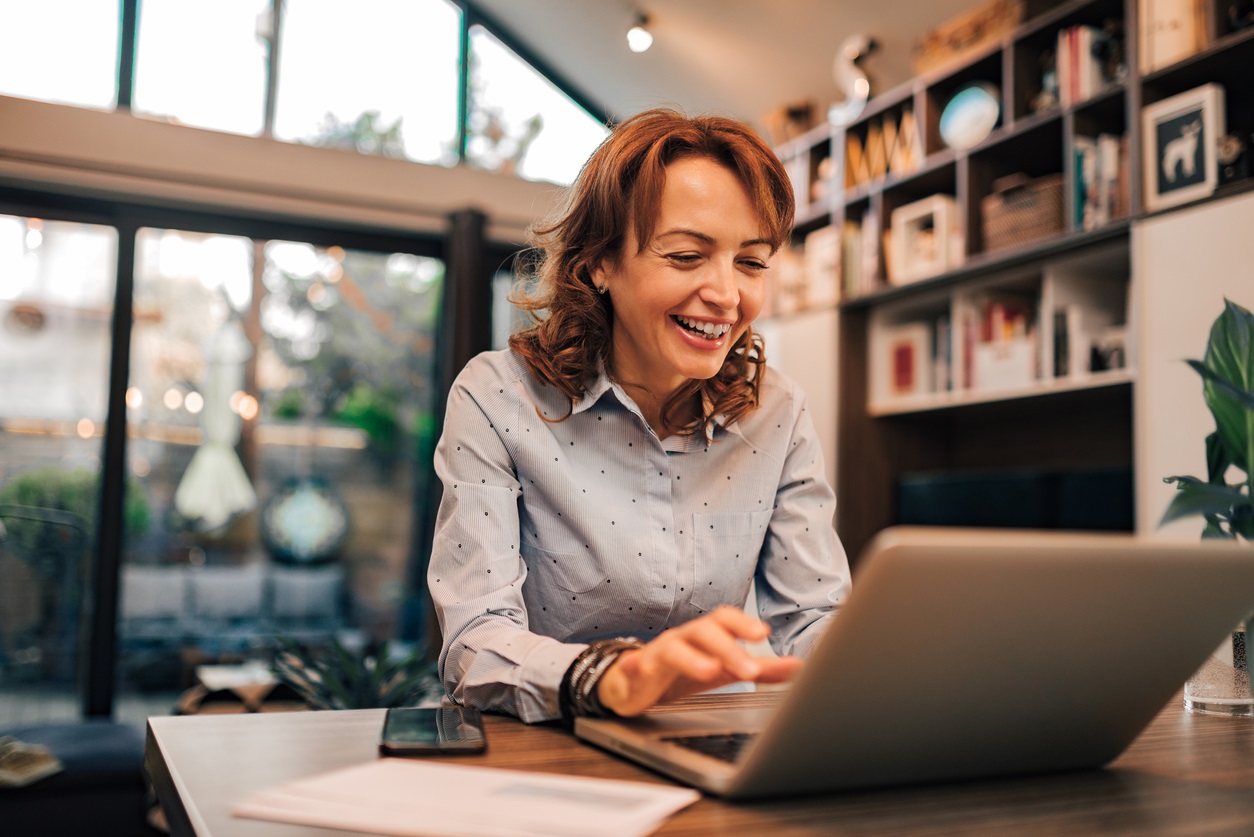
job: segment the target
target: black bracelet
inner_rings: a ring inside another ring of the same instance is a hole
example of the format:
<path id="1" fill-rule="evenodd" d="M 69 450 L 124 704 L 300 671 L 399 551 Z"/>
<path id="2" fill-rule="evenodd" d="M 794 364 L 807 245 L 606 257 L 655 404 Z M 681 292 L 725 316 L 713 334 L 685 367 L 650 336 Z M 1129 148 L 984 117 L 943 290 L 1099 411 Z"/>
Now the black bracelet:
<path id="1" fill-rule="evenodd" d="M 615 717 L 616 713 L 601 704 L 596 690 L 600 679 L 621 654 L 628 650 L 642 647 L 643 643 L 635 638 L 616 638 L 593 642 L 576 657 L 564 675 L 559 691 L 559 708 L 563 720 L 569 724 L 577 717 Z"/>

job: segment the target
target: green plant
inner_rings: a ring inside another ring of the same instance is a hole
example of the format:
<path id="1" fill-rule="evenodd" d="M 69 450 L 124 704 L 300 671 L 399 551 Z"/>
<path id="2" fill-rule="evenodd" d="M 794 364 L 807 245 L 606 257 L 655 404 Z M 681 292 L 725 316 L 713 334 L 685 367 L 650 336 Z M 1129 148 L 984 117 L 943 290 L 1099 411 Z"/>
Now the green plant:
<path id="1" fill-rule="evenodd" d="M 78 516 L 85 531 L 94 531 L 99 497 L 99 476 L 97 472 L 84 469 L 69 471 L 53 466 L 22 473 L 0 488 L 0 503 L 69 512 Z M 130 536 L 137 536 L 146 531 L 151 521 L 151 510 L 142 486 L 135 477 L 127 476 L 123 512 L 125 532 Z M 40 534 L 46 527 L 38 521 L 15 520 L 8 524 L 8 535 L 18 547 L 30 551 L 38 549 Z"/>
<path id="2" fill-rule="evenodd" d="M 280 636 L 274 662 L 275 677 L 296 691 L 313 709 L 342 709 L 383 708 L 412 705 L 425 698 L 439 693 L 440 687 L 433 663 L 424 658 L 420 650 L 393 660 L 387 641 L 375 648 L 355 655 L 334 638 L 329 648 L 306 649 L 290 638 Z"/>
<path id="3" fill-rule="evenodd" d="M 1189 360 L 1189 365 L 1202 376 L 1204 398 L 1216 422 L 1216 430 L 1206 437 L 1207 477 L 1205 481 L 1193 476 L 1172 476 L 1164 480 L 1176 483 L 1177 492 L 1163 516 L 1160 525 L 1182 517 L 1201 516 L 1205 519 L 1203 538 L 1216 538 L 1254 540 L 1254 313 L 1225 298 L 1225 309 L 1212 326 L 1203 361 Z M 1226 481 L 1233 467 L 1244 474 L 1244 479 L 1231 484 Z"/>
<path id="4" fill-rule="evenodd" d="M 359 380 L 343 398 L 335 416 L 336 420 L 358 428 L 366 433 L 372 446 L 379 452 L 390 456 L 396 452 L 400 427 L 397 416 L 400 409 L 401 396 L 394 388 L 376 387 Z"/>

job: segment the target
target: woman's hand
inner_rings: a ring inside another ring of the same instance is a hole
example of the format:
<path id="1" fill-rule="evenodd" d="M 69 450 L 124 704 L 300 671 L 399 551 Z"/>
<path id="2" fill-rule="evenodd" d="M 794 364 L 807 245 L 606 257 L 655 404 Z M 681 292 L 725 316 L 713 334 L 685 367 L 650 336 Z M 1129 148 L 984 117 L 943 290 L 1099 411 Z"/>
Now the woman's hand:
<path id="1" fill-rule="evenodd" d="M 740 681 L 771 683 L 787 681 L 801 666 L 802 661 L 794 657 L 770 658 L 753 657 L 740 645 L 740 640 L 756 642 L 766 638 L 770 630 L 764 623 L 733 607 L 723 606 L 710 613 L 664 632 L 640 649 L 624 652 L 602 676 L 597 686 L 599 699 L 602 705 L 622 716 L 637 716 L 663 700 L 670 700 Z"/>

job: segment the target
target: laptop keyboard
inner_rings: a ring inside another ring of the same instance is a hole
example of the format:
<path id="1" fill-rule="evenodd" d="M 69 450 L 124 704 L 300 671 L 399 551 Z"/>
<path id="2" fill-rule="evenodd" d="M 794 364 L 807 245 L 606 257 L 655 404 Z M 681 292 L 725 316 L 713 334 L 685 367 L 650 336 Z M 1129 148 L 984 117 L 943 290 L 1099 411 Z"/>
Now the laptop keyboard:
<path id="1" fill-rule="evenodd" d="M 755 737 L 756 733 L 736 733 L 667 737 L 662 740 L 677 744 L 714 758 L 731 763 L 736 761 L 743 747 Z"/>

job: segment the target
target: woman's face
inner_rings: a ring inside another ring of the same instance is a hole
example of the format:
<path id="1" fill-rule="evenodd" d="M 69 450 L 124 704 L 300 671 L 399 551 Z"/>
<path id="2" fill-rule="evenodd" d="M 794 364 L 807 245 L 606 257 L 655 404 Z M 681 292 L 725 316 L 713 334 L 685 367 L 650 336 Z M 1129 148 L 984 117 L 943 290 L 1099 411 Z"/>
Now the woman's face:
<path id="1" fill-rule="evenodd" d="M 766 274 L 772 250 L 748 193 L 733 171 L 707 157 L 689 157 L 673 161 L 668 167 L 652 238 L 640 247 L 633 229 L 628 229 L 619 259 L 605 261 L 593 276 L 598 285 L 605 285 L 613 303 L 611 373 L 617 381 L 644 386 L 654 398 L 664 399 L 690 379 L 709 379 L 719 371 L 727 354 L 761 310 L 764 301 Z"/>

